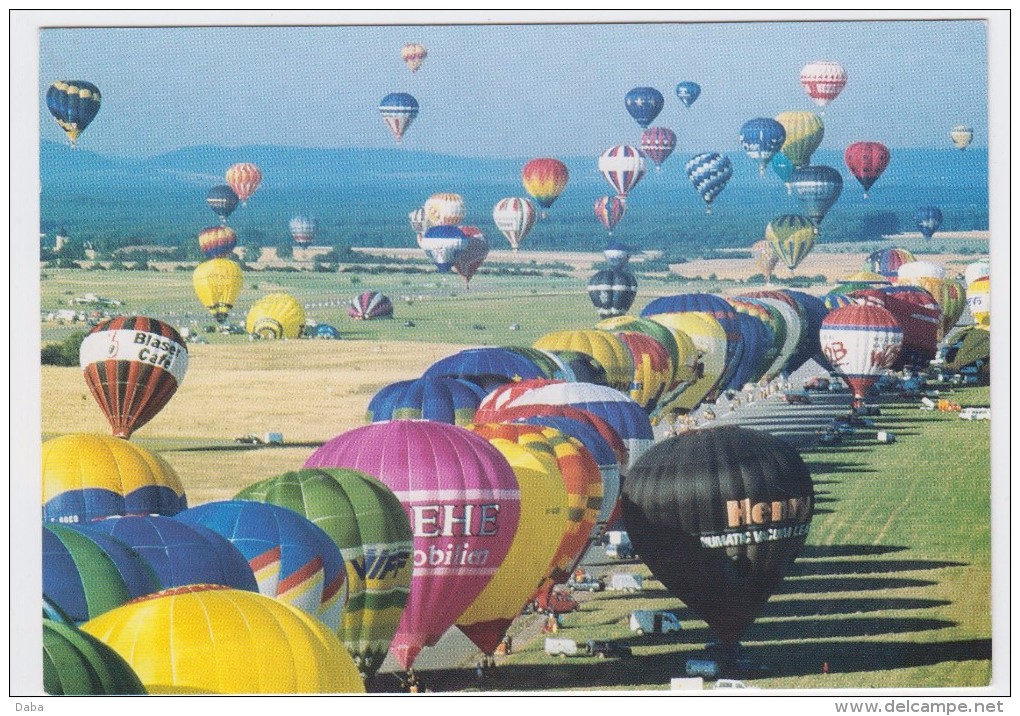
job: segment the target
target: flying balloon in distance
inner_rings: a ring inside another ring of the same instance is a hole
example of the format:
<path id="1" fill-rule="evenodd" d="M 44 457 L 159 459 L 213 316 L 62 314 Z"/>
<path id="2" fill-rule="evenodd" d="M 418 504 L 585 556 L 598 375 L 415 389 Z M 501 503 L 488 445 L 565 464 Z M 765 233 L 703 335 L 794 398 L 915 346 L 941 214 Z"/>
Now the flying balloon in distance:
<path id="1" fill-rule="evenodd" d="M 882 143 L 870 142 L 857 142 L 847 147 L 844 154 L 844 160 L 847 167 L 864 188 L 864 198 L 868 199 L 868 191 L 887 168 L 890 158 L 890 150 Z"/>
<path id="2" fill-rule="evenodd" d="M 424 45 L 417 43 L 410 43 L 403 46 L 400 56 L 412 73 L 416 73 L 427 57 L 428 53 L 427 49 Z"/>
<path id="3" fill-rule="evenodd" d="M 800 73 L 800 81 L 809 97 L 819 106 L 824 107 L 837 98 L 847 83 L 848 77 L 846 70 L 838 62 L 826 60 L 807 63 Z"/>
<path id="4" fill-rule="evenodd" d="M 199 249 L 209 258 L 216 258 L 229 255 L 237 245 L 237 236 L 233 229 L 224 225 L 205 228 L 198 234 Z"/>
<path id="5" fill-rule="evenodd" d="M 712 152 L 708 152 L 697 155 L 687 162 L 685 170 L 689 179 L 698 193 L 706 203 L 706 213 L 711 213 L 712 202 L 724 188 L 731 177 L 733 172 L 730 160 L 723 155 Z"/>
<path id="6" fill-rule="evenodd" d="M 302 247 L 311 245 L 314 241 L 317 230 L 317 222 L 314 218 L 304 215 L 299 215 L 292 218 L 289 223 L 289 227 L 294 243 Z"/>
<path id="7" fill-rule="evenodd" d="M 419 104 L 413 96 L 407 93 L 399 92 L 386 95 L 381 101 L 378 108 L 382 118 L 393 134 L 399 145 L 404 134 L 418 115 L 419 111 Z"/>
<path id="8" fill-rule="evenodd" d="M 538 217 L 535 207 L 528 199 L 513 197 L 509 197 L 501 200 L 494 206 L 492 216 L 494 223 L 507 239 L 514 251 L 518 250 L 521 243 L 532 229 Z"/>
<path id="9" fill-rule="evenodd" d="M 661 111 L 664 105 L 664 99 L 660 91 L 650 87 L 635 87 L 625 95 L 625 106 L 628 112 L 632 116 L 642 129 L 647 129 Z"/>
<path id="10" fill-rule="evenodd" d="M 780 150 L 792 164 L 795 170 L 808 165 L 813 154 L 820 144 L 824 136 L 824 124 L 821 118 L 813 112 L 801 111 L 787 111 L 776 116 L 775 120 L 782 125 L 786 133 L 786 139 Z"/>
<path id="11" fill-rule="evenodd" d="M 78 138 L 96 116 L 100 108 L 102 99 L 99 88 L 89 82 L 78 80 L 58 80 L 51 85 L 47 91 L 46 98 L 47 107 L 70 141 L 72 148 L 76 147 Z"/>
<path id="12" fill-rule="evenodd" d="M 699 84 L 689 81 L 682 81 L 675 87 L 675 92 L 679 100 L 683 103 L 686 108 L 690 108 L 701 94 L 701 88 Z"/>
<path id="13" fill-rule="evenodd" d="M 231 187 L 244 206 L 248 200 L 258 188 L 262 180 L 262 174 L 258 166 L 252 163 L 238 163 L 228 169 L 225 176 L 227 184 Z"/>
<path id="14" fill-rule="evenodd" d="M 598 161 L 599 170 L 608 182 L 616 191 L 618 196 L 625 200 L 628 194 L 641 180 L 644 176 L 646 171 L 645 157 L 641 151 L 635 147 L 626 145 L 619 145 L 607 149 L 600 157 Z"/>
<path id="15" fill-rule="evenodd" d="M 932 206 L 923 206 L 916 210 L 913 217 L 916 225 L 918 229 L 926 239 L 931 239 L 936 231 L 939 229 L 943 221 L 943 216 L 941 211 L 938 207 Z"/>
<path id="16" fill-rule="evenodd" d="M 208 205 L 220 218 L 222 223 L 225 225 L 227 220 L 236 208 L 239 202 L 239 198 L 232 188 L 226 185 L 219 185 L 212 188 L 207 194 L 206 201 Z"/>
<path id="17" fill-rule="evenodd" d="M 594 212 L 597 220 L 607 228 L 611 237 L 612 230 L 615 226 L 623 217 L 626 211 L 626 204 L 624 200 L 618 196 L 602 196 L 595 201 L 594 206 Z"/>
<path id="18" fill-rule="evenodd" d="M 953 126 L 949 135 L 956 148 L 962 151 L 966 149 L 972 142 L 974 134 L 972 127 L 961 124 Z"/>
<path id="19" fill-rule="evenodd" d="M 670 129 L 663 127 L 651 127 L 642 132 L 641 143 L 641 152 L 655 163 L 657 171 L 661 171 L 661 165 L 673 152 L 676 146 L 677 140 L 676 134 Z"/>
<path id="20" fill-rule="evenodd" d="M 243 274 L 239 265 L 233 260 L 226 258 L 215 258 L 198 265 L 193 274 L 193 286 L 199 300 L 212 314 L 218 323 L 223 323 L 237 299 L 243 286 Z"/>
<path id="21" fill-rule="evenodd" d="M 748 121 L 742 126 L 739 134 L 741 143 L 745 151 L 751 159 L 758 163 L 760 175 L 764 176 L 766 167 L 775 155 L 782 147 L 786 140 L 786 131 L 782 124 L 771 118 L 756 118 Z"/>
<path id="22" fill-rule="evenodd" d="M 543 208 L 549 209 L 565 188 L 569 179 L 569 173 L 565 164 L 560 160 L 553 158 L 536 158 L 526 163 L 522 170 L 522 183 L 527 193 Z"/>

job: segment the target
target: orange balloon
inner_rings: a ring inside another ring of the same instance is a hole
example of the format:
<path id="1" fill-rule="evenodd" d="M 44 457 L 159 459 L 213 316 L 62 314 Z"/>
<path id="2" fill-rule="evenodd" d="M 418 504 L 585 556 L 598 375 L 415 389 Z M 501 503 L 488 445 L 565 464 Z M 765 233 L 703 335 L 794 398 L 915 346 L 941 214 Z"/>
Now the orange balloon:
<path id="1" fill-rule="evenodd" d="M 228 184 L 234 191 L 243 204 L 246 204 L 247 199 L 254 193 L 261 183 L 262 175 L 258 167 L 251 163 L 238 163 L 229 168 L 226 173 L 226 180 Z"/>
<path id="2" fill-rule="evenodd" d="M 569 179 L 569 175 L 566 165 L 562 162 L 553 158 L 540 158 L 529 161 L 522 170 L 522 182 L 526 191 L 544 208 L 549 208 L 563 191 Z"/>

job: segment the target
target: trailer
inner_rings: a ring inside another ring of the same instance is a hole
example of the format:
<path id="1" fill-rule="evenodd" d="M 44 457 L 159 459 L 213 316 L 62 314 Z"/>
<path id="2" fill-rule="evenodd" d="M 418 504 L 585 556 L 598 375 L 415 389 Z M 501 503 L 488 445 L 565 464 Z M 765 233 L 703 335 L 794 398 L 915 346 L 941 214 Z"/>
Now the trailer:
<path id="1" fill-rule="evenodd" d="M 561 658 L 565 658 L 571 656 L 585 655 L 586 651 L 583 652 L 575 640 L 558 638 L 546 637 L 544 648 L 546 654 L 550 656 L 557 656 Z"/>
<path id="2" fill-rule="evenodd" d="M 675 613 L 666 611 L 639 610 L 631 613 L 629 623 L 631 630 L 639 635 L 647 634 L 666 634 L 674 632 L 680 632 L 682 628 L 679 618 Z"/>
<path id="3" fill-rule="evenodd" d="M 609 576 L 609 580 L 606 586 L 606 591 L 618 591 L 633 592 L 643 590 L 643 577 L 637 574 L 623 573 L 614 573 Z"/>

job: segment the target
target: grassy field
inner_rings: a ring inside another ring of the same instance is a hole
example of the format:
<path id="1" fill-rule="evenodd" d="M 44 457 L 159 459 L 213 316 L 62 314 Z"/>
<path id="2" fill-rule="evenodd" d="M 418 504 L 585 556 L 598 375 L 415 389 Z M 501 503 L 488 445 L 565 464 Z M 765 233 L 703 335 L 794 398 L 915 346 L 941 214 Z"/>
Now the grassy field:
<path id="1" fill-rule="evenodd" d="M 900 442 L 884 446 L 865 436 L 842 446 L 805 452 L 818 492 L 817 508 L 807 548 L 787 581 L 743 639 L 749 657 L 770 669 L 756 684 L 774 688 L 847 688 L 987 685 L 991 672 L 989 423 L 961 421 L 954 414 L 921 412 L 913 402 L 885 405 L 875 427 L 895 432 Z M 253 482 L 299 467 L 318 444 L 361 423 L 370 396 L 388 382 L 417 376 L 433 361 L 471 344 L 529 344 L 545 331 L 592 324 L 596 318 L 588 300 L 570 280 L 494 280 L 465 293 L 455 277 L 424 299 L 398 305 L 398 320 L 355 324 L 344 316 L 342 307 L 322 308 L 316 319 L 333 322 L 353 341 L 250 343 L 242 336 L 212 336 L 209 345 L 192 345 L 189 373 L 168 407 L 135 436 L 138 444 L 161 453 L 180 475 L 192 505 L 229 497 Z M 626 660 L 550 659 L 542 652 L 542 639 L 523 640 L 485 685 L 485 689 L 660 689 L 711 639 L 708 629 L 652 580 L 642 595 L 588 594 L 584 610 L 567 618 L 563 637 L 611 639 L 634 646 L 635 657 Z M 48 271 L 42 286 L 43 309 L 86 291 L 123 298 L 131 310 L 150 312 L 191 302 L 190 274 Z M 42 368 L 43 438 L 78 431 L 107 433 L 107 425 L 75 368 Z M 304 300 L 331 294 L 339 301 L 371 285 L 396 294 L 425 292 L 437 277 L 381 277 L 378 284 L 340 285 L 345 276 L 314 274 L 258 274 L 259 293 L 288 289 Z M 622 620 L 635 608 L 680 608 L 686 631 L 679 637 L 633 637 Z M 238 446 L 233 437 L 272 430 L 284 432 L 285 447 Z M 463 670 L 434 672 L 429 681 L 439 690 L 465 687 Z M 988 388 L 959 389 L 952 397 L 964 405 L 988 405 Z M 257 292 L 250 286 L 243 300 L 250 304 Z M 416 329 L 403 328 L 403 320 L 415 320 Z M 511 321 L 521 323 L 520 331 L 508 331 Z M 170 294 L 182 296 L 179 302 L 165 302 Z M 626 569 L 647 572 L 636 562 Z M 196 303 L 186 310 L 200 316 Z"/>

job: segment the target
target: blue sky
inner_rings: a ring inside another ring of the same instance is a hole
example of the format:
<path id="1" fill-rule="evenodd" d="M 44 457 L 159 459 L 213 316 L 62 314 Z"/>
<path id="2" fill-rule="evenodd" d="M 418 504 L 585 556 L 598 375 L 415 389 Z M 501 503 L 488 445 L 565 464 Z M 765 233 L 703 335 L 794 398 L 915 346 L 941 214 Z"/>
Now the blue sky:
<path id="1" fill-rule="evenodd" d="M 103 91 L 103 108 L 81 139 L 82 147 L 108 155 L 147 156 L 190 145 L 280 144 L 321 147 L 391 147 L 396 145 L 375 108 L 387 92 L 413 93 L 423 109 L 403 139 L 406 148 L 473 156 L 592 155 L 618 143 L 638 143 L 641 130 L 624 108 L 623 97 L 634 85 L 653 85 L 666 96 L 666 107 L 655 123 L 674 129 L 684 150 L 736 151 L 738 129 L 745 120 L 792 109 L 817 110 L 798 82 L 801 66 L 815 59 L 836 59 L 851 77 L 842 94 L 825 111 L 826 134 L 823 148 L 840 148 L 864 138 L 893 147 L 949 147 L 948 129 L 961 121 L 975 127 L 974 147 L 988 145 L 988 41 L 985 21 L 953 21 L 800 22 L 680 24 L 363 27 L 223 27 L 98 29 L 44 29 L 40 34 L 39 99 L 41 139 L 63 142 L 63 135 L 45 108 L 44 93 L 54 79 L 86 79 Z M 429 58 L 415 75 L 400 60 L 400 46 L 413 40 L 429 47 Z M 673 88 L 681 80 L 695 80 L 704 87 L 700 98 L 689 111 L 676 99 Z"/>

